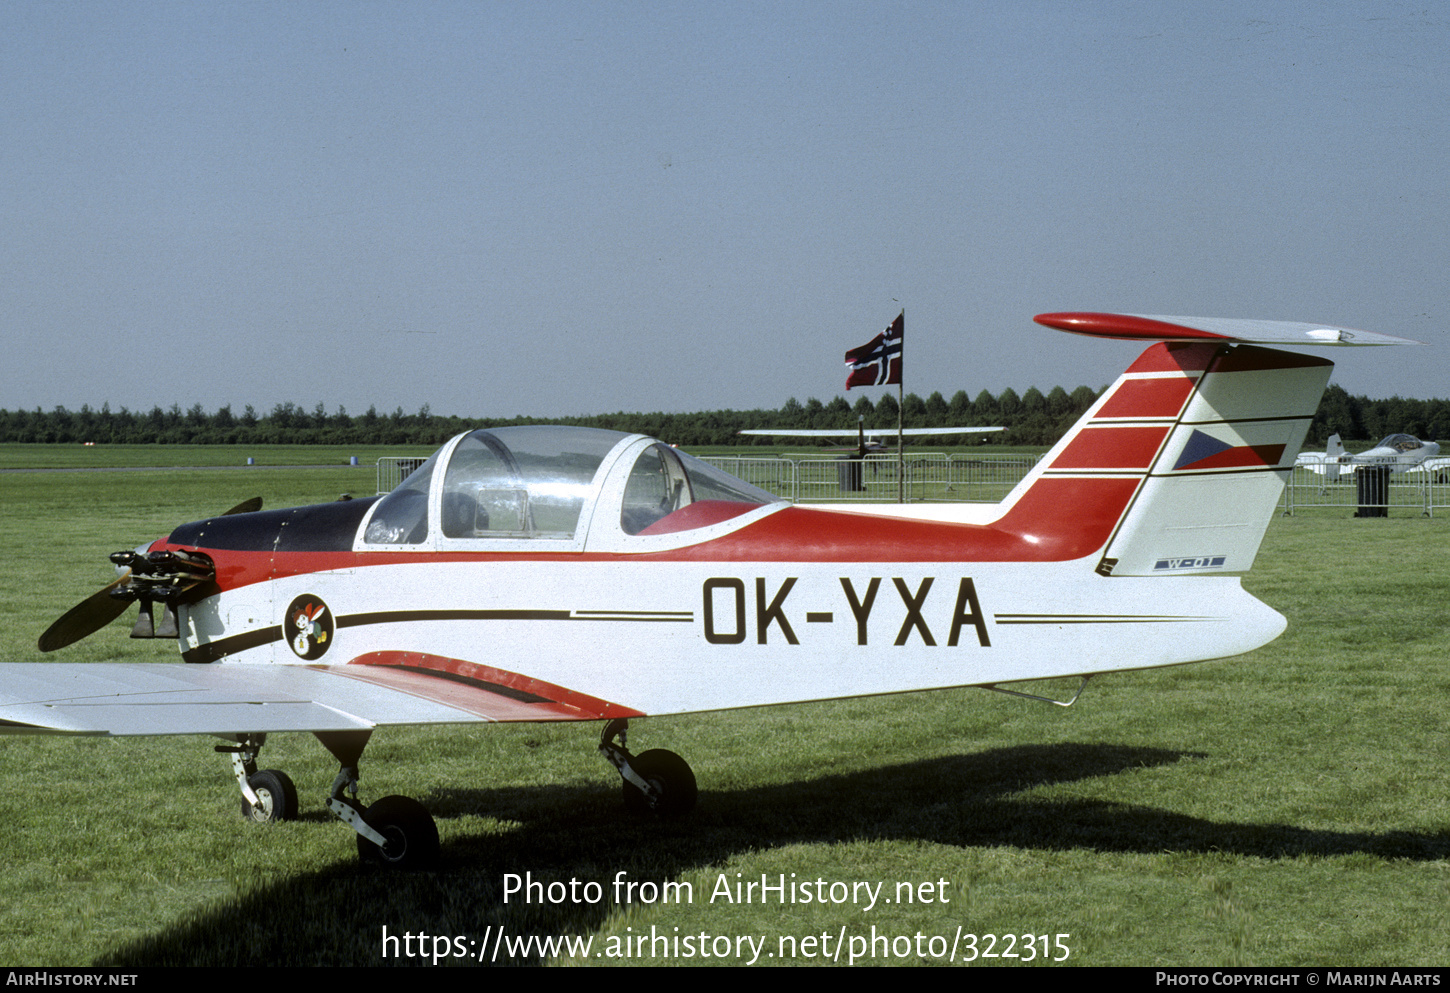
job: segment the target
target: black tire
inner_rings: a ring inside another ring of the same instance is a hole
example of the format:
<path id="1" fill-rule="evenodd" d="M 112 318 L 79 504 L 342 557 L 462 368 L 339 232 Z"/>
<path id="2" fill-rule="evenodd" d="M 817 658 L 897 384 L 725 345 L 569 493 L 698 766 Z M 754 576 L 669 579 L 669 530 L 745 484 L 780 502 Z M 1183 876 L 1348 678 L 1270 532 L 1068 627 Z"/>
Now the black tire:
<path id="1" fill-rule="evenodd" d="M 626 809 L 635 813 L 653 813 L 666 817 L 681 816 L 694 808 L 697 797 L 696 779 L 688 763 L 676 753 L 662 749 L 653 749 L 631 757 L 630 765 L 639 776 L 659 789 L 661 794 L 653 807 L 643 792 L 626 780 L 623 784 L 623 793 Z"/>
<path id="2" fill-rule="evenodd" d="M 260 802 L 260 807 L 253 807 L 244 797 L 241 802 L 241 811 L 244 818 L 257 823 L 271 823 L 294 820 L 298 814 L 298 800 L 295 785 L 287 774 L 278 770 L 263 770 L 248 776 L 248 783 Z"/>
<path id="3" fill-rule="evenodd" d="M 364 811 L 364 821 L 387 839 L 387 845 L 381 848 L 360 834 L 357 839 L 359 856 L 363 861 L 380 863 L 392 868 L 413 869 L 427 868 L 435 865 L 441 852 L 436 823 L 421 803 L 409 797 L 394 795 L 378 800 Z"/>

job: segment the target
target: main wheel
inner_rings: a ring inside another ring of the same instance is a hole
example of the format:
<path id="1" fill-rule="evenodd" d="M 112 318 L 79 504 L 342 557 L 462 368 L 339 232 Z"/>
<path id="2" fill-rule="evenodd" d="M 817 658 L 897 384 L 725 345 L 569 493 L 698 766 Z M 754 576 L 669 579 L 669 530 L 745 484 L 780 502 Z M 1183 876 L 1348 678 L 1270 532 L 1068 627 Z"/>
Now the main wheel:
<path id="1" fill-rule="evenodd" d="M 676 753 L 662 749 L 653 749 L 631 757 L 630 764 L 636 773 L 658 790 L 660 794 L 652 806 L 649 799 L 642 791 L 627 780 L 623 784 L 624 803 L 628 811 L 641 813 L 652 811 L 662 816 L 678 816 L 689 812 L 694 807 L 697 797 L 696 779 L 688 763 Z"/>
<path id="2" fill-rule="evenodd" d="M 408 797 L 396 795 L 382 798 L 367 808 L 363 815 L 365 822 L 386 838 L 386 844 L 381 848 L 360 834 L 357 840 L 359 855 L 362 860 L 380 862 L 390 867 L 409 869 L 426 868 L 436 863 L 440 852 L 440 847 L 436 824 L 426 809 L 417 801 Z"/>
<path id="3" fill-rule="evenodd" d="M 263 770 L 248 776 L 248 785 L 259 799 L 259 806 L 253 806 L 244 797 L 241 802 L 241 811 L 244 818 L 259 823 L 270 823 L 296 819 L 298 812 L 298 802 L 296 788 L 288 775 L 278 770 Z"/>

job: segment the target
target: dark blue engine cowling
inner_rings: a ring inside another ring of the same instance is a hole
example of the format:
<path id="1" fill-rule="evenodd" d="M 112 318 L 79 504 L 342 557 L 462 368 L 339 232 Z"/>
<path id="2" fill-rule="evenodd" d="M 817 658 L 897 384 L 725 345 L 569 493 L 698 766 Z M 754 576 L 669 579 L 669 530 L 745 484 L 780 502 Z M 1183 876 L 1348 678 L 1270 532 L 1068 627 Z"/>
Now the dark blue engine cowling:
<path id="1" fill-rule="evenodd" d="M 168 540 L 175 545 L 203 548 L 247 551 L 299 552 L 351 550 L 361 521 L 377 497 L 218 517 L 182 525 L 172 532 Z"/>

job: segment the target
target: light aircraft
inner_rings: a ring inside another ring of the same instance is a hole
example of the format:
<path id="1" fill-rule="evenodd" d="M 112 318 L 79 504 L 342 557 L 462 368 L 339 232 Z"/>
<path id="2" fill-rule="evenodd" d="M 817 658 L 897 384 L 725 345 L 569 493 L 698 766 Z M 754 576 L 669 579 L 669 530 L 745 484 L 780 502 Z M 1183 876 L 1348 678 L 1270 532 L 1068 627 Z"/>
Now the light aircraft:
<path id="1" fill-rule="evenodd" d="M 1447 460 L 1437 459 L 1440 449 L 1439 443 L 1425 442 L 1409 434 L 1395 433 L 1384 438 L 1373 448 L 1357 454 L 1346 454 L 1339 434 L 1329 437 L 1326 452 L 1300 453 L 1295 464 L 1332 479 L 1351 473 L 1364 466 L 1384 466 L 1397 473 L 1437 470 L 1444 467 Z"/>
<path id="2" fill-rule="evenodd" d="M 1332 367 L 1319 357 L 1259 347 L 1256 342 L 1390 344 L 1405 340 L 1315 325 L 1048 313 L 1038 323 L 1091 335 L 1153 342 L 1000 505 L 884 505 L 829 509 L 795 507 L 648 437 L 573 427 L 518 427 L 471 431 L 453 438 L 387 496 L 283 510 L 238 511 L 179 526 L 169 536 L 112 557 L 121 577 L 62 616 L 39 640 L 42 651 L 60 650 L 113 620 L 130 601 L 141 605 L 133 636 L 176 637 L 185 664 L 23 663 L 0 665 L 0 733 L 21 734 L 217 736 L 226 741 L 246 817 L 266 822 L 296 815 L 296 788 L 284 773 L 257 767 L 268 733 L 312 732 L 340 764 L 327 805 L 356 832 L 360 855 L 398 867 L 429 865 L 440 853 L 435 823 L 419 801 L 390 795 L 365 807 L 357 800 L 360 755 L 379 727 L 501 721 L 604 721 L 600 749 L 620 773 L 627 806 L 667 814 L 690 809 L 698 788 L 688 763 L 668 750 L 629 751 L 624 733 L 631 718 L 1079 675 L 1222 658 L 1256 649 L 1283 631 L 1285 618 L 1241 589 L 1237 575 L 1250 567 Z"/>
<path id="3" fill-rule="evenodd" d="M 867 453 L 886 452 L 898 433 L 896 429 L 866 429 L 860 424 L 854 433 L 849 429 L 743 429 L 738 434 L 756 436 L 837 439 L 848 439 L 854 436 L 857 440 L 857 457 L 864 457 Z M 901 429 L 901 435 L 908 437 L 925 437 L 1003 432 L 1004 427 L 942 427 L 938 428 L 919 428 Z"/>

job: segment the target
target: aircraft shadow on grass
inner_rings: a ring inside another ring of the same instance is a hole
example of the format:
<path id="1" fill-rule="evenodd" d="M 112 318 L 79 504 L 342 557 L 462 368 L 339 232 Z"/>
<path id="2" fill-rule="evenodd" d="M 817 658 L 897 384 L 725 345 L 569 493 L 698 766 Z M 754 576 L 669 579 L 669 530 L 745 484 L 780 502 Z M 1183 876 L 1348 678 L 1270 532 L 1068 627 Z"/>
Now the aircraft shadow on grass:
<path id="1" fill-rule="evenodd" d="M 1215 852 L 1270 859 L 1358 854 L 1387 859 L 1434 860 L 1450 857 L 1450 832 L 1341 832 L 1197 818 L 1148 807 L 1095 800 L 1054 800 L 1022 795 L 1036 788 L 1159 767 L 1204 755 L 1192 752 L 1099 744 L 1066 743 L 1012 747 L 769 786 L 705 792 L 694 814 L 676 822 L 623 816 L 617 791 L 584 785 L 440 791 L 429 796 L 429 807 L 441 818 L 487 815 L 520 825 L 502 834 L 482 834 L 444 845 L 444 868 L 437 872 L 389 873 L 345 860 L 327 869 L 265 885 L 101 957 L 99 965 L 392 965 L 381 956 L 382 927 L 394 934 L 465 935 L 482 941 L 486 926 L 503 926 L 510 935 L 588 934 L 602 926 L 614 908 L 609 899 L 610 880 L 622 869 L 634 880 L 660 883 L 750 853 L 784 846 L 908 839 L 947 846 L 1134 853 Z M 503 898 L 503 875 L 527 871 L 542 882 L 597 881 L 605 890 L 602 903 L 529 904 Z M 497 964 L 536 964 L 535 958 L 513 958 Z M 695 904 L 708 899 L 696 886 Z"/>

